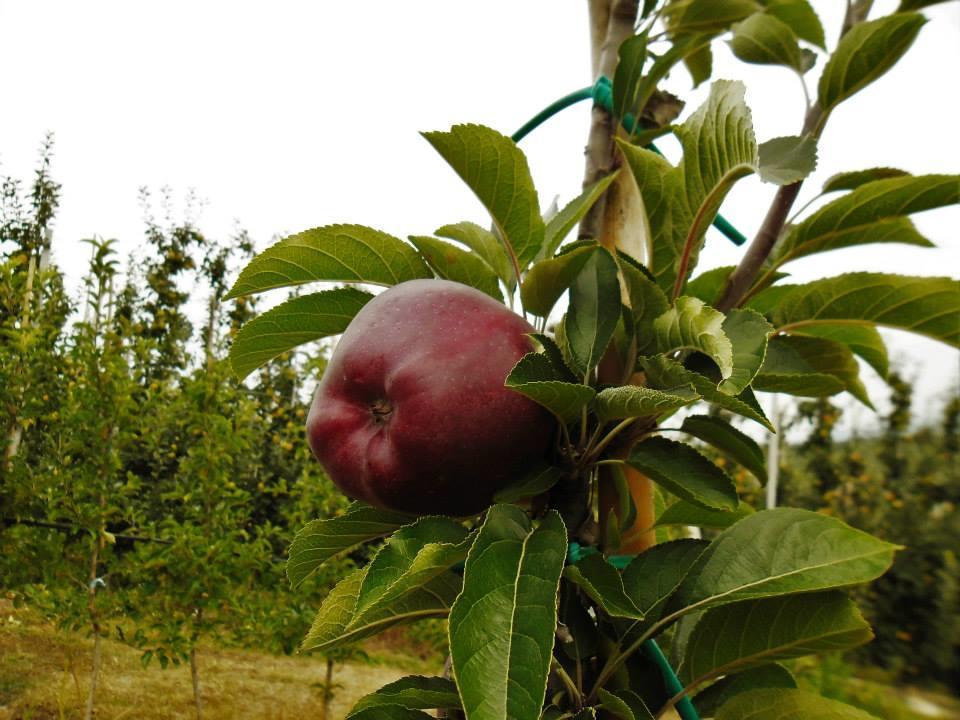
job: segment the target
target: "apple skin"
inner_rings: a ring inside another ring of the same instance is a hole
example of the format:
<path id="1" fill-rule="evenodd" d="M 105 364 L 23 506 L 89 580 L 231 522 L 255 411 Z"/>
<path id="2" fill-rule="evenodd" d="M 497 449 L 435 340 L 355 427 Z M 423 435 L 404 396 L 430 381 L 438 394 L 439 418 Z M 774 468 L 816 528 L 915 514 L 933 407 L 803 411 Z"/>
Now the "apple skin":
<path id="1" fill-rule="evenodd" d="M 504 386 L 505 379 L 519 359 L 534 349 L 528 333 L 536 332 L 526 321 L 486 294 L 460 283 L 433 279 L 405 281 L 377 295 L 358 312 L 338 342 L 314 397 L 306 423 L 309 446 L 334 482 L 349 496 L 383 508 L 418 514 L 471 515 L 490 505 L 494 492 L 515 480 L 545 454 L 553 436 L 555 421 L 543 407 Z"/>

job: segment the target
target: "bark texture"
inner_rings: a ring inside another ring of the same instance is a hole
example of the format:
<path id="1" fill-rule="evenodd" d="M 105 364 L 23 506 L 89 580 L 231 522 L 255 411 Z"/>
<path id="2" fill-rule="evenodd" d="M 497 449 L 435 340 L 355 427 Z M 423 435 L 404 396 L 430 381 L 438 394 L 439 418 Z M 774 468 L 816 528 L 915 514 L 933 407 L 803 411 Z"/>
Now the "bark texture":
<path id="1" fill-rule="evenodd" d="M 619 250 L 640 260 L 644 260 L 643 213 L 639 192 L 630 172 L 624 170 L 581 223 L 579 234 L 580 238 L 594 238 L 612 252 Z M 590 13 L 592 49 L 592 66 L 595 80 L 600 76 L 612 77 L 616 68 L 620 43 L 633 35 L 639 4 L 636 0 L 590 0 Z M 614 140 L 618 131 L 615 120 L 605 109 L 594 106 L 585 154 L 584 186 L 589 185 L 618 168 L 622 164 Z M 606 549 L 627 554 L 639 553 L 654 543 L 654 534 L 648 530 L 653 524 L 653 489 L 650 480 L 631 468 L 624 468 L 624 472 L 637 512 L 636 523 L 621 535 L 620 547 Z M 617 505 L 615 485 L 610 473 L 615 471 L 606 465 L 600 469 L 600 537 L 605 540 L 609 522 L 619 522 L 614 510 Z M 614 352 L 608 352 L 598 369 L 600 383 L 621 384 L 629 378 L 631 368 L 624 368 Z M 625 454 L 629 448 L 624 448 L 619 455 Z"/>

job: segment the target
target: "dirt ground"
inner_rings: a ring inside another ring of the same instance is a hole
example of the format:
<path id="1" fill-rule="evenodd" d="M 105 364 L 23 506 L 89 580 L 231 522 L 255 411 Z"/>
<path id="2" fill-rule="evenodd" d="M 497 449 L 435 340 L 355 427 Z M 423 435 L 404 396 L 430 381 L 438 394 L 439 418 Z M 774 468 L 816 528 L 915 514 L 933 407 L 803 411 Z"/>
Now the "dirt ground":
<path id="1" fill-rule="evenodd" d="M 92 639 L 61 633 L 48 626 L 22 623 L 16 616 L 5 612 L 0 621 L 0 720 L 71 720 L 82 717 L 89 685 Z M 320 657 L 281 657 L 249 651 L 202 648 L 199 657 L 204 720 L 301 720 L 321 718 L 325 660 Z M 103 666 L 97 690 L 96 713 L 98 720 L 175 720 L 195 718 L 189 666 L 161 668 L 155 661 L 147 669 L 141 668 L 139 651 L 112 640 L 103 642 Z M 411 672 L 376 664 L 348 664 L 334 666 L 335 693 L 328 720 L 342 719 L 357 698 Z"/>

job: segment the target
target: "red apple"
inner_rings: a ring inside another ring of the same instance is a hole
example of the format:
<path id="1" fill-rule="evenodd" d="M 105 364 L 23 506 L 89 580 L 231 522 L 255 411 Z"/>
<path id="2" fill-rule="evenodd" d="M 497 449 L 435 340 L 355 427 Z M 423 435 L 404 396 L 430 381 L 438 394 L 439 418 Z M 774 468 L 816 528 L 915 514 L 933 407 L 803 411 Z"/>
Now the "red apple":
<path id="1" fill-rule="evenodd" d="M 535 330 L 522 318 L 482 292 L 459 283 L 442 280 L 413 280 L 394 286 L 369 301 L 352 320 L 335 349 L 314 398 L 306 423 L 309 444 L 331 478 L 347 495 L 380 507 L 418 514 L 469 515 L 480 511 L 490 503 L 494 492 L 515 480 L 546 452 L 555 427 L 551 415 L 539 405 L 503 386 L 506 377 L 520 358 L 534 348 L 528 334 Z"/>

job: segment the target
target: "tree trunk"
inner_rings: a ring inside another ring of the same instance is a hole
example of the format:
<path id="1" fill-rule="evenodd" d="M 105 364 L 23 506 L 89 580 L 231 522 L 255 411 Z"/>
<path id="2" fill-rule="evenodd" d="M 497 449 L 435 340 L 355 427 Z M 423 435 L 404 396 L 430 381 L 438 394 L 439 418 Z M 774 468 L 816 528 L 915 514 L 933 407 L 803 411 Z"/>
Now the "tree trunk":
<path id="1" fill-rule="evenodd" d="M 333 693 L 333 676 L 334 660 L 328 657 L 326 660 L 326 669 L 323 693 L 323 702 L 322 707 L 321 720 L 329 720 L 329 711 Z"/>
<path id="2" fill-rule="evenodd" d="M 90 683 L 84 718 L 88 720 L 92 720 L 94 716 L 94 702 L 97 683 L 101 662 L 101 628 L 99 614 L 96 607 L 96 594 L 98 575 L 97 576 L 100 549 L 103 541 L 103 535 L 100 531 L 94 541 L 91 557 L 88 578 L 88 611 L 94 636 L 94 651 Z"/>
<path id="3" fill-rule="evenodd" d="M 195 617 L 189 656 L 190 664 L 192 685 L 196 712 L 196 719 L 201 720 L 202 716 L 202 703 L 200 685 L 199 670 L 196 651 L 196 646 L 201 633 L 201 627 L 203 619 L 203 608 L 195 608 L 194 613 Z"/>
<path id="4" fill-rule="evenodd" d="M 94 650 L 93 661 L 90 685 L 86 703 L 85 715 L 84 716 L 85 720 L 92 720 L 94 717 L 94 704 L 97 681 L 100 670 L 101 660 L 101 637 L 99 632 L 95 635 L 94 642 Z"/>
<path id="5" fill-rule="evenodd" d="M 594 238 L 613 253 L 619 250 L 643 261 L 644 244 L 641 200 L 631 173 L 623 171 L 608 191 L 594 206 L 581 223 L 579 234 L 580 238 Z M 638 8 L 637 0 L 590 0 L 592 64 L 595 79 L 601 76 L 612 77 L 616 68 L 619 45 L 633 34 Z M 614 141 L 618 130 L 612 115 L 596 105 L 592 112 L 591 125 L 587 142 L 584 185 L 589 185 L 616 169 L 621 163 Z M 633 468 L 623 468 L 637 512 L 635 524 L 622 533 L 620 548 L 606 548 L 627 554 L 639 553 L 654 544 L 655 534 L 649 530 L 654 521 L 652 482 Z M 601 540 L 606 538 L 608 521 L 618 522 L 614 509 L 618 505 L 611 467 L 602 467 L 600 473 L 599 519 Z M 598 378 L 601 383 L 620 385 L 632 377 L 621 364 L 614 351 L 609 351 L 598 368 Z"/>
<path id="6" fill-rule="evenodd" d="M 205 358 L 208 371 L 212 366 L 215 360 L 214 355 L 214 351 L 216 328 L 219 318 L 219 313 L 220 305 L 219 298 L 214 294 L 210 299 L 208 306 L 208 316 L 205 331 Z"/>
<path id="7" fill-rule="evenodd" d="M 17 456 L 22 442 L 23 428 L 17 410 L 12 419 L 4 453 L 4 461 L 3 468 L 9 472 L 12 468 L 13 460 Z M 28 266 L 26 285 L 22 306 L 21 325 L 21 331 L 26 332 L 30 326 L 30 319 L 33 300 L 33 288 L 36 271 L 36 258 L 31 255 Z M 22 405 L 25 389 L 21 384 L 20 393 L 20 405 Z"/>
<path id="8" fill-rule="evenodd" d="M 199 671 L 196 654 L 196 648 L 192 647 L 190 651 L 190 663 L 191 675 L 196 715 L 197 720 L 202 720 L 202 705 L 200 687 Z"/>

